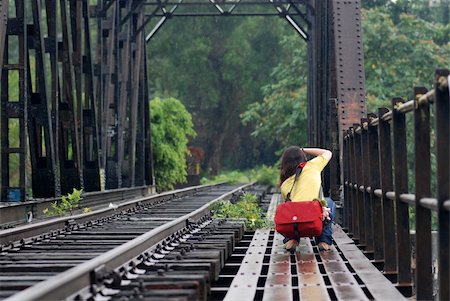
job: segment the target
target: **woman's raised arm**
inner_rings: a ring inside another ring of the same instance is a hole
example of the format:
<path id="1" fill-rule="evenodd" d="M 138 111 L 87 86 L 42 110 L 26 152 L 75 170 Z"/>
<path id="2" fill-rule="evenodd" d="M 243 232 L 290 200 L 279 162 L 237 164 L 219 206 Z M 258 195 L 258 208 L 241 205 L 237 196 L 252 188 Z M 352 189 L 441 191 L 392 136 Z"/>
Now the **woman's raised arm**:
<path id="1" fill-rule="evenodd" d="M 318 148 L 305 148 L 301 149 L 308 155 L 317 156 L 323 155 L 328 161 L 330 160 L 332 156 L 332 152 L 330 150 Z"/>

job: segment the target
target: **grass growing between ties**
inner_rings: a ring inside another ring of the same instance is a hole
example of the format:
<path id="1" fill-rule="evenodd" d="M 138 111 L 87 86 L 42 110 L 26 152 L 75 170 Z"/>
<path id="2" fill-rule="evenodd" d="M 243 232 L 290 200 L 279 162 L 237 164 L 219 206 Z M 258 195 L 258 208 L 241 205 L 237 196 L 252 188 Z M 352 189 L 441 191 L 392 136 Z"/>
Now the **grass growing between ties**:
<path id="1" fill-rule="evenodd" d="M 278 168 L 271 166 L 261 165 L 263 166 L 256 167 L 252 169 L 241 171 L 226 171 L 210 179 L 206 178 L 201 179 L 202 184 L 211 184 L 223 182 L 233 183 L 247 183 L 256 182 L 262 185 L 276 186 L 277 184 L 279 174 Z"/>
<path id="2" fill-rule="evenodd" d="M 256 195 L 250 193 L 246 193 L 234 204 L 229 201 L 220 201 L 213 204 L 210 208 L 214 218 L 219 218 L 244 219 L 246 228 L 252 230 L 270 227 L 270 222 L 266 219 L 265 214 L 258 204 Z"/>
<path id="3" fill-rule="evenodd" d="M 67 196 L 62 196 L 60 201 L 56 201 L 51 203 L 51 207 L 43 210 L 43 212 L 47 217 L 56 216 L 64 216 L 68 214 L 72 215 L 74 210 L 78 209 L 82 197 L 81 196 L 83 191 L 81 188 L 80 190 L 73 188 L 72 193 L 68 193 Z M 83 213 L 87 213 L 92 210 L 89 208 L 83 208 Z"/>

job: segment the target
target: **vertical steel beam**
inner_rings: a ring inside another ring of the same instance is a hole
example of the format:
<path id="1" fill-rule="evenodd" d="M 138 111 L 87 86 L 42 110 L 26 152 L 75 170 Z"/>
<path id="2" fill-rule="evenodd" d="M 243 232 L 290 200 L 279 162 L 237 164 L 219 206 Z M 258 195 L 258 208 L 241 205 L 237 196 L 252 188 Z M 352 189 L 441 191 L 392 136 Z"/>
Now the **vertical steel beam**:
<path id="1" fill-rule="evenodd" d="M 411 246 L 409 220 L 409 205 L 400 200 L 400 195 L 408 192 L 408 177 L 407 154 L 406 121 L 405 114 L 397 111 L 396 107 L 404 103 L 403 99 L 399 98 L 392 99 L 393 125 L 394 174 L 395 207 L 396 221 L 397 256 L 398 268 L 398 285 L 408 295 L 412 294 L 411 271 Z"/>
<path id="2" fill-rule="evenodd" d="M 329 186 L 330 196 L 334 201 L 338 201 L 342 205 L 341 195 L 342 189 L 341 185 L 343 177 L 342 171 L 344 167 L 339 165 L 340 152 L 339 145 L 339 137 L 337 116 L 336 99 L 329 99 L 328 109 L 328 113 L 329 127 L 327 131 L 328 134 L 326 139 L 325 146 L 333 152 L 333 159 L 330 161 L 328 170 L 329 172 Z"/>
<path id="3" fill-rule="evenodd" d="M 50 109 L 51 103 L 51 99 L 47 97 L 47 74 L 44 59 L 44 51 L 45 47 L 41 27 L 41 11 L 40 0 L 31 0 L 32 18 L 32 23 L 27 25 L 27 40 L 28 50 L 27 54 L 28 64 L 28 108 L 28 136 L 30 153 L 33 196 L 37 198 L 52 197 L 56 196 L 59 192 L 59 184 L 54 184 L 58 179 L 55 178 L 56 172 L 56 160 L 54 150 L 54 143 Z M 33 58 L 35 63 L 34 76 L 31 73 L 30 58 Z M 35 82 L 31 81 L 34 77 Z"/>
<path id="4" fill-rule="evenodd" d="M 345 1 L 337 0 L 333 0 L 334 24 L 335 54 L 336 62 L 338 103 L 339 129 L 341 131 L 360 121 L 366 112 L 365 99 L 365 92 L 364 81 L 365 83 L 361 23 L 361 5 L 360 0 L 353 0 Z"/>
<path id="5" fill-rule="evenodd" d="M 153 155 L 151 147 L 152 143 L 151 136 L 151 132 L 150 111 L 149 100 L 150 102 L 150 97 L 148 89 L 148 78 L 147 63 L 142 64 L 143 68 L 143 80 L 144 86 L 143 93 L 144 111 L 143 109 L 144 119 L 143 129 L 145 156 L 145 185 L 155 185 L 155 181 L 153 163 Z M 147 54 L 145 44 L 144 47 L 144 58 L 147 58 Z"/>
<path id="6" fill-rule="evenodd" d="M 338 125 L 337 129 L 338 137 L 339 157 L 334 158 L 339 161 L 339 166 L 343 165 L 342 149 L 344 131 L 353 124 L 359 122 L 366 112 L 365 99 L 365 83 L 363 49 L 361 22 L 361 0 L 355 0 L 343 1 L 339 0 L 315 1 L 317 2 L 327 2 L 330 9 L 328 21 L 328 29 L 333 32 L 324 43 L 330 47 L 325 50 L 334 54 L 328 56 L 327 81 L 328 85 L 327 90 L 336 101 L 337 113 L 337 121 Z"/>
<path id="7" fill-rule="evenodd" d="M 119 30 L 118 26 L 119 6 L 119 1 L 115 1 L 115 3 L 107 13 L 100 21 L 102 23 L 103 33 L 107 38 L 104 49 L 105 52 L 100 63 L 107 66 L 106 73 L 104 79 L 104 87 L 105 91 L 102 110 L 102 166 L 105 166 L 106 182 L 106 189 L 112 189 L 121 187 L 121 170 L 118 163 L 118 130 L 117 126 L 118 120 L 117 112 L 118 108 L 118 78 L 119 50 L 118 46 L 119 42 L 118 37 Z M 110 10 L 111 12 L 110 16 L 107 15 Z"/>
<path id="8" fill-rule="evenodd" d="M 378 109 L 379 123 L 378 127 L 379 133 L 379 156 L 381 180 L 383 214 L 384 254 L 385 259 L 384 270 L 385 275 L 393 282 L 397 282 L 397 254 L 395 226 L 395 209 L 393 201 L 387 198 L 386 193 L 393 191 L 392 158 L 391 126 L 388 121 L 383 120 L 381 117 L 390 110 L 383 108 Z"/>
<path id="9" fill-rule="evenodd" d="M 450 89 L 448 84 L 450 80 L 450 73 L 448 69 L 436 70 L 435 81 L 436 122 L 436 166 L 437 186 L 438 214 L 438 264 L 439 300 L 450 300 L 450 251 L 449 247 L 450 225 L 450 212 L 444 208 L 444 202 L 450 199 L 450 108 L 449 97 Z M 440 78 L 447 78 L 447 86 L 442 82 L 446 81 Z"/>
<path id="10" fill-rule="evenodd" d="M 106 157 L 103 143 L 105 135 L 107 134 L 106 130 L 103 126 L 103 122 L 105 95 L 105 67 L 103 63 L 106 41 L 107 38 L 103 26 L 103 20 L 107 14 L 102 14 L 104 1 L 98 1 L 98 5 L 89 6 L 89 15 L 92 17 L 97 18 L 97 25 L 96 48 L 95 60 L 93 66 L 93 86 L 95 98 L 95 104 L 94 104 L 97 114 L 96 122 L 98 133 L 97 137 L 98 149 L 98 153 L 100 181 L 100 189 L 105 190 L 105 171 Z"/>
<path id="11" fill-rule="evenodd" d="M 379 150 L 378 127 L 369 124 L 368 128 L 369 160 L 366 162 L 369 162 L 370 180 L 370 196 L 373 208 L 373 215 L 374 217 L 372 227 L 373 227 L 374 251 L 374 261 L 377 263 L 384 263 L 384 237 L 383 228 L 384 230 L 383 216 L 382 199 L 376 196 L 374 192 L 375 190 L 380 188 L 380 173 L 379 154 Z M 369 121 L 378 117 L 374 114 L 368 114 Z"/>
<path id="12" fill-rule="evenodd" d="M 73 188 L 81 188 L 81 174 L 80 169 L 82 164 L 79 159 L 80 149 L 77 119 L 76 103 L 73 95 L 74 87 L 73 81 L 74 77 L 72 58 L 71 32 L 67 9 L 67 0 L 60 0 L 60 13 L 61 19 L 62 41 L 58 41 L 59 60 L 62 66 L 62 77 L 59 82 L 61 86 L 59 102 L 60 142 L 59 147 L 60 163 L 61 193 L 64 194 L 71 192 Z"/>
<path id="13" fill-rule="evenodd" d="M 84 86 L 83 125 L 82 129 L 83 145 L 83 179 L 84 189 L 87 191 L 96 191 L 100 190 L 99 155 L 99 143 L 97 121 L 97 110 L 96 106 L 98 99 L 95 98 L 94 91 L 94 73 L 92 61 L 91 39 L 90 32 L 91 30 L 89 22 L 88 6 L 86 1 L 82 1 L 83 32 L 84 44 L 84 50 L 81 57 L 82 61 L 82 71 L 84 78 Z"/>
<path id="14" fill-rule="evenodd" d="M 118 141 L 117 145 L 118 149 L 117 155 L 118 159 L 117 164 L 121 174 L 121 186 L 124 187 L 130 186 L 130 176 L 128 173 L 128 165 L 124 164 L 127 161 L 125 156 L 129 154 L 124 151 L 127 147 L 127 141 L 126 136 L 130 130 L 128 120 L 136 117 L 129 114 L 128 108 L 130 107 L 132 89 L 130 88 L 131 82 L 130 78 L 131 74 L 130 70 L 132 61 L 131 56 L 131 22 L 127 22 L 120 27 L 120 44 L 119 48 L 120 60 L 117 61 L 119 71 L 118 75 L 119 79 L 119 83 L 118 114 L 117 137 Z M 126 11 L 130 11 L 132 2 L 128 1 L 126 4 Z M 121 20 L 122 10 L 119 8 L 120 15 L 117 20 Z"/>
<path id="15" fill-rule="evenodd" d="M 415 191 L 416 237 L 415 241 L 416 265 L 416 276 L 415 283 L 417 296 L 417 300 L 433 300 L 432 250 L 431 223 L 431 213 L 429 209 L 420 205 L 420 199 L 426 197 L 431 197 L 431 173 L 430 130 L 430 107 L 428 103 L 416 107 L 414 111 L 414 157 Z M 420 96 L 428 92 L 426 88 L 414 88 L 414 99 L 417 101 Z"/>
<path id="16" fill-rule="evenodd" d="M 343 184 L 344 182 L 343 191 L 344 195 L 343 204 L 343 227 L 349 231 L 350 224 L 349 213 L 349 208 L 350 208 L 349 204 L 350 194 L 349 185 L 350 181 L 349 176 L 349 136 L 348 132 L 344 135 L 343 144 L 343 164 L 342 168 L 343 176 Z"/>
<path id="17" fill-rule="evenodd" d="M 355 132 L 354 138 L 355 156 L 355 176 L 356 176 L 353 187 L 354 189 L 357 212 L 358 217 L 357 221 L 358 227 L 359 233 L 358 231 L 359 245 L 364 248 L 366 243 L 365 230 L 365 215 L 366 213 L 363 195 L 359 188 L 362 184 L 363 180 L 363 169 L 364 163 L 362 159 L 362 144 L 361 132 Z M 359 124 L 354 124 L 354 129 L 359 128 L 362 126 Z"/>
<path id="18" fill-rule="evenodd" d="M 135 50 L 132 59 L 132 64 L 131 93 L 130 122 L 129 131 L 130 131 L 129 135 L 128 173 L 130 181 L 130 186 L 135 186 L 136 178 L 136 148 L 137 138 L 136 140 L 137 132 L 138 114 L 139 93 L 140 89 L 143 89 L 143 83 L 141 78 L 142 72 L 141 64 L 146 64 L 146 60 L 143 56 L 143 47 L 145 47 L 143 31 L 140 31 L 137 35 L 133 33 L 132 36 L 136 37 L 133 43 Z M 142 11 L 138 14 L 134 14 L 133 21 L 134 21 L 133 28 L 133 32 L 143 24 L 143 13 Z"/>
<path id="19" fill-rule="evenodd" d="M 350 129 L 350 145 L 349 143 L 350 151 L 350 197 L 351 195 L 350 202 L 351 207 L 350 211 L 351 223 L 351 228 L 350 232 L 353 236 L 352 238 L 359 244 L 359 230 L 358 207 L 356 193 L 354 186 L 356 182 L 356 170 L 355 147 L 355 136 L 354 129 L 352 126 Z"/>
<path id="20" fill-rule="evenodd" d="M 364 203 L 364 214 L 363 212 L 365 231 L 365 240 L 366 248 L 365 250 L 367 255 L 373 253 L 373 207 L 370 193 L 366 190 L 370 185 L 370 167 L 369 148 L 368 119 L 362 117 L 361 122 L 361 137 L 362 159 L 361 163 L 362 165 L 361 171 L 362 173 L 362 180 L 361 184 L 364 190 L 361 193 L 361 197 Z"/>
<path id="21" fill-rule="evenodd" d="M 7 25 L 8 13 L 8 8 L 9 0 L 1 0 L 0 3 L 0 71 L 2 67 L 3 69 L 3 58 L 5 47 L 5 43 L 7 43 L 6 36 Z M 1 72 L 0 74 L 0 81 L 1 79 Z"/>
<path id="22" fill-rule="evenodd" d="M 48 93 L 49 105 L 51 108 L 51 115 L 53 135 L 53 141 L 52 141 L 55 160 L 55 186 L 56 194 L 58 197 L 61 193 L 60 172 L 60 155 L 59 151 L 60 139 L 59 108 L 59 84 L 58 61 L 58 51 L 57 28 L 57 8 L 58 2 L 51 0 L 45 0 L 47 28 L 47 36 L 45 39 L 45 52 L 49 54 L 50 64 L 50 90 Z"/>
<path id="23" fill-rule="evenodd" d="M 0 88 L 1 86 L 1 81 L 3 72 L 2 71 L 4 63 L 4 59 L 5 47 L 8 43 L 6 32 L 7 31 L 8 9 L 9 0 L 1 0 L 0 3 Z M 4 123 L 1 121 L 0 127 L 2 130 L 0 133 L 0 148 L 4 149 L 3 148 L 3 139 L 6 139 L 7 135 L 3 130 L 8 129 L 8 126 L 4 127 Z M 4 176 L 0 175 L 0 201 L 3 197 L 2 189 L 3 191 L 3 177 Z M 2 159 L 3 155 L 0 151 L 0 170 L 2 170 L 2 165 L 3 161 Z M 1 111 L 2 104 L 0 100 L 0 115 L 1 117 L 6 119 Z"/>
<path id="24" fill-rule="evenodd" d="M 27 37 L 25 7 L 27 2 L 23 0 L 17 0 L 15 3 L 15 16 L 8 16 L 8 20 L 6 26 L 6 35 L 4 45 L 4 51 L 2 59 L 1 94 L 1 130 L 1 164 L 2 168 L 1 173 L 2 180 L 1 195 L 1 200 L 25 199 L 26 181 L 26 164 L 27 150 L 26 123 L 28 119 L 28 82 Z M 17 37 L 18 45 L 18 52 L 17 61 L 11 62 L 10 57 L 13 51 L 8 48 L 9 38 Z M 13 145 L 10 135 L 14 120 L 18 120 L 18 129 L 19 140 L 17 145 Z M 13 77 L 12 72 L 18 72 L 18 87 L 12 84 Z M 13 87 L 18 89 L 18 99 L 12 99 L 11 91 Z M 18 160 L 18 171 L 12 169 L 10 165 L 13 159 Z M 14 172 L 18 172 L 18 179 L 14 182 L 12 182 Z M 19 158 L 12 158 L 15 156 Z"/>
<path id="25" fill-rule="evenodd" d="M 310 35 L 312 38 L 307 41 L 308 70 L 307 85 L 307 112 L 308 116 L 314 116 L 314 109 L 316 101 L 316 92 L 314 88 L 315 81 L 313 75 L 316 69 L 316 65 L 314 63 L 314 41 L 317 41 L 315 30 L 315 25 L 317 17 L 317 14 L 313 14 L 311 10 L 308 13 L 308 18 L 314 24 L 311 29 Z M 308 118 L 308 145 L 314 145 L 315 129 L 314 118 Z M 309 0 L 310 4 L 313 5 L 315 4 L 315 0 Z"/>
<path id="26" fill-rule="evenodd" d="M 73 71 L 74 85 L 73 84 L 75 100 L 74 112 L 78 145 L 78 156 L 80 179 L 80 186 L 84 189 L 84 154 L 83 115 L 84 103 L 83 99 L 82 76 L 82 22 L 81 18 L 82 10 L 82 2 L 78 0 L 69 0 L 70 29 L 71 43 L 71 47 L 69 51 L 71 55 L 71 59 Z"/>

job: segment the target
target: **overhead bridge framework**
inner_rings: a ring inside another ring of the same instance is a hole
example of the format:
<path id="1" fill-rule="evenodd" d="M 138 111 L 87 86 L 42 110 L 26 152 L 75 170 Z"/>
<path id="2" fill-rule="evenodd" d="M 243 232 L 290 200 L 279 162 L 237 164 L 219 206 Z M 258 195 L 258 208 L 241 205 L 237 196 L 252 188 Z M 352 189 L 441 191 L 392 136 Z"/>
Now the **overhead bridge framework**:
<path id="1" fill-rule="evenodd" d="M 309 75 L 308 90 L 309 144 L 331 148 L 338 159 L 344 129 L 359 121 L 365 113 L 363 59 L 359 0 L 231 0 L 129 0 L 100 0 L 96 1 L 74 0 L 0 0 L 1 112 L 1 200 L 26 199 L 26 187 L 31 187 L 32 198 L 49 198 L 68 193 L 75 187 L 90 191 L 138 186 L 152 186 L 154 182 L 152 164 L 146 46 L 158 29 L 172 18 L 194 17 L 273 16 L 284 18 L 308 44 Z M 336 200 L 340 185 L 340 161 L 336 159 L 327 175 L 325 191 L 329 191 Z"/>

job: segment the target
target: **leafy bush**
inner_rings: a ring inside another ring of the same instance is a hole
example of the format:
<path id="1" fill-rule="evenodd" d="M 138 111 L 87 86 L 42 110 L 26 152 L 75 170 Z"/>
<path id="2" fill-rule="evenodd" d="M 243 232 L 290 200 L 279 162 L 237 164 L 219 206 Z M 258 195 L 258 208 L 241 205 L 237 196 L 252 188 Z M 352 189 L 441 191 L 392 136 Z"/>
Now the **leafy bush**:
<path id="1" fill-rule="evenodd" d="M 155 175 L 157 190 L 160 191 L 173 189 L 175 183 L 185 183 L 187 175 L 186 166 L 186 161 L 188 137 L 195 137 L 196 133 L 193 128 L 192 118 L 191 115 L 180 101 L 174 98 L 169 98 L 165 99 L 155 98 L 150 102 L 151 124 L 151 129 L 153 149 L 153 158 Z"/>
<path id="2" fill-rule="evenodd" d="M 212 184 L 224 182 L 227 182 L 231 184 L 240 183 L 248 183 L 252 182 L 252 180 L 249 176 L 248 172 L 244 171 L 238 171 L 234 170 L 236 171 L 225 171 L 214 177 L 210 179 L 205 177 L 201 179 L 201 183 L 204 184 Z"/>
<path id="3" fill-rule="evenodd" d="M 73 214 L 73 210 L 77 209 L 79 206 L 79 204 L 83 190 L 80 190 L 73 188 L 73 192 L 68 194 L 62 197 L 60 202 L 56 201 L 52 203 L 50 209 L 47 208 L 42 211 L 47 216 L 64 216 L 68 213 Z M 83 208 L 86 210 L 87 208 Z"/>
<path id="4" fill-rule="evenodd" d="M 256 178 L 257 183 L 264 185 L 277 186 L 278 182 L 279 174 L 279 169 L 273 166 L 272 167 L 263 165 L 263 166 L 255 168 L 256 174 L 255 178 Z"/>
<path id="5" fill-rule="evenodd" d="M 213 204 L 210 208 L 213 214 L 213 218 L 238 218 L 245 219 L 245 224 L 248 229 L 252 230 L 260 228 L 264 228 L 269 227 L 270 223 L 265 217 L 265 214 L 262 209 L 258 206 L 256 195 L 249 193 L 245 193 L 236 204 L 233 204 L 229 201 L 220 201 Z"/>
<path id="6" fill-rule="evenodd" d="M 202 184 L 210 184 L 224 182 L 233 183 L 247 183 L 256 182 L 263 185 L 277 186 L 278 182 L 278 174 L 279 172 L 277 168 L 273 166 L 272 167 L 263 165 L 249 170 L 239 171 L 225 171 L 211 179 L 205 178 L 201 180 Z"/>

